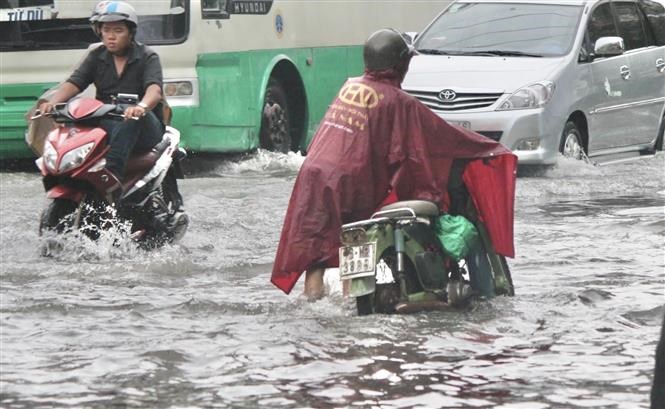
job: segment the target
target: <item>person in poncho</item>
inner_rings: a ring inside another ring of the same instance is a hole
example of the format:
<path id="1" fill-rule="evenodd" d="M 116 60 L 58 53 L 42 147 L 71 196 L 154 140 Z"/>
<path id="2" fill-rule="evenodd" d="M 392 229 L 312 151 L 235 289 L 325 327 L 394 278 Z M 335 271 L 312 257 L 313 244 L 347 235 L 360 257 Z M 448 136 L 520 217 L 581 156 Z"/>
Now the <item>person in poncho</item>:
<path id="1" fill-rule="evenodd" d="M 482 219 L 484 217 L 496 252 L 513 258 L 513 211 L 516 157 L 501 144 L 476 133 L 448 124 L 419 101 L 400 89 L 414 51 L 397 30 L 383 29 L 372 34 L 365 43 L 363 52 L 365 71 L 362 77 L 348 79 L 327 111 L 308 149 L 308 153 L 296 179 L 284 222 L 270 281 L 285 293 L 290 293 L 302 273 L 306 271 L 304 291 L 309 300 L 319 299 L 323 294 L 323 269 L 338 266 L 339 233 L 343 224 L 368 218 L 381 206 L 397 200 L 427 200 L 439 204 L 443 211 L 448 204 L 447 186 L 451 167 L 455 159 L 470 159 L 462 176 Z"/>

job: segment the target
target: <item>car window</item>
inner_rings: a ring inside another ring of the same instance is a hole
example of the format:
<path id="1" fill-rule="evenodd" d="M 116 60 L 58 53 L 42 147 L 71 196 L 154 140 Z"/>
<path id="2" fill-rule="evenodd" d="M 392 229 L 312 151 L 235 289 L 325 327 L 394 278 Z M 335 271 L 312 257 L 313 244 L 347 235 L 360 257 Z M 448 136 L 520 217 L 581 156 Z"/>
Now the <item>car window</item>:
<path id="1" fill-rule="evenodd" d="M 647 46 L 648 44 L 646 35 L 636 3 L 620 2 L 614 2 L 615 11 L 618 27 L 619 34 L 624 40 L 626 50 L 630 50 Z"/>
<path id="2" fill-rule="evenodd" d="M 650 0 L 640 0 L 639 5 L 640 8 L 646 17 L 648 24 L 648 28 L 651 29 L 656 45 L 661 46 L 665 46 L 665 7 L 660 3 Z"/>
<path id="3" fill-rule="evenodd" d="M 604 3 L 595 8 L 589 20 L 587 29 L 592 50 L 594 44 L 599 38 L 609 36 L 617 36 L 618 34 L 612 14 L 612 11 L 609 3 Z"/>
<path id="4" fill-rule="evenodd" d="M 562 4 L 509 2 L 511 1 L 484 3 L 480 2 L 462 2 L 454 3 L 442 14 L 420 35 L 415 44 L 416 48 L 427 53 L 462 55 L 467 54 L 506 54 L 513 55 L 526 54 L 540 56 L 556 56 L 565 55 L 572 47 L 584 8 L 579 4 Z"/>

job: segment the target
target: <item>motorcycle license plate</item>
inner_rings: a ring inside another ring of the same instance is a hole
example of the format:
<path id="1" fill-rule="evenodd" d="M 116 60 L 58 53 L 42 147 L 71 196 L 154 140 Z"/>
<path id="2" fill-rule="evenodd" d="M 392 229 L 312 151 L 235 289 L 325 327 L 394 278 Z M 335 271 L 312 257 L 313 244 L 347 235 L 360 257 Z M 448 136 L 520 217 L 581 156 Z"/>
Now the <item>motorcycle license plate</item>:
<path id="1" fill-rule="evenodd" d="M 375 258 L 376 248 L 376 243 L 375 242 L 354 246 L 347 246 L 339 248 L 339 260 L 340 264 L 339 269 L 341 279 L 348 279 L 369 276 L 374 276 L 376 264 Z"/>

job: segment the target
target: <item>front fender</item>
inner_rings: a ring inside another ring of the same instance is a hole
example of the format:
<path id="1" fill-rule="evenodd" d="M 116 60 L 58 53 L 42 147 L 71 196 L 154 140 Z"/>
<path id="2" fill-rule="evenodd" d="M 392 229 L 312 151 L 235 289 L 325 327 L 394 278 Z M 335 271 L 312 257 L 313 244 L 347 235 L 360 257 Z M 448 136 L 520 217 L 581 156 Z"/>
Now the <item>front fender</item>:
<path id="1" fill-rule="evenodd" d="M 77 203 L 79 203 L 82 201 L 85 194 L 79 190 L 67 186 L 61 185 L 56 185 L 48 190 L 46 196 L 50 199 L 67 199 Z"/>

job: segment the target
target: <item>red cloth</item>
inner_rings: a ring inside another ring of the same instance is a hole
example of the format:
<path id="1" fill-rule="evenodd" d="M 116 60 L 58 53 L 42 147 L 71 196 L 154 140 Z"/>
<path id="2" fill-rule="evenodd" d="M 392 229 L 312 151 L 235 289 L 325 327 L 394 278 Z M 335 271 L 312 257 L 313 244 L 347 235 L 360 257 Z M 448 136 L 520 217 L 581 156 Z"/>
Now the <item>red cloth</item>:
<path id="1" fill-rule="evenodd" d="M 511 258 L 515 256 L 513 233 L 514 202 L 516 181 L 515 172 L 517 165 L 517 158 L 513 155 L 502 155 L 489 161 L 477 160 L 471 161 L 465 168 L 463 175 L 463 180 L 471 196 L 480 217 L 487 229 L 495 251 L 500 254 Z"/>
<path id="2" fill-rule="evenodd" d="M 348 79 L 326 113 L 311 143 L 295 183 L 286 214 L 271 278 L 271 282 L 288 294 L 304 270 L 317 266 L 333 267 L 338 264 L 339 233 L 342 224 L 368 218 L 390 194 L 401 200 L 427 200 L 444 205 L 449 172 L 454 158 L 488 158 L 505 155 L 514 158 L 511 152 L 499 143 L 472 132 L 448 124 L 417 100 L 400 89 L 398 74 L 384 71 L 380 73 L 367 72 L 363 77 Z M 495 228 L 488 229 L 494 241 L 497 229 L 504 243 L 496 249 L 512 248 L 512 212 L 514 189 L 515 161 L 505 160 L 495 167 L 485 166 L 473 174 L 472 184 L 488 172 L 512 176 L 512 181 L 492 176 L 492 183 L 484 183 L 480 189 L 490 188 L 490 192 L 470 188 L 477 204 L 482 208 L 500 208 L 488 218 L 479 210 L 487 223 L 492 223 L 494 215 L 506 218 Z M 500 203 L 508 198 L 511 203 Z"/>

